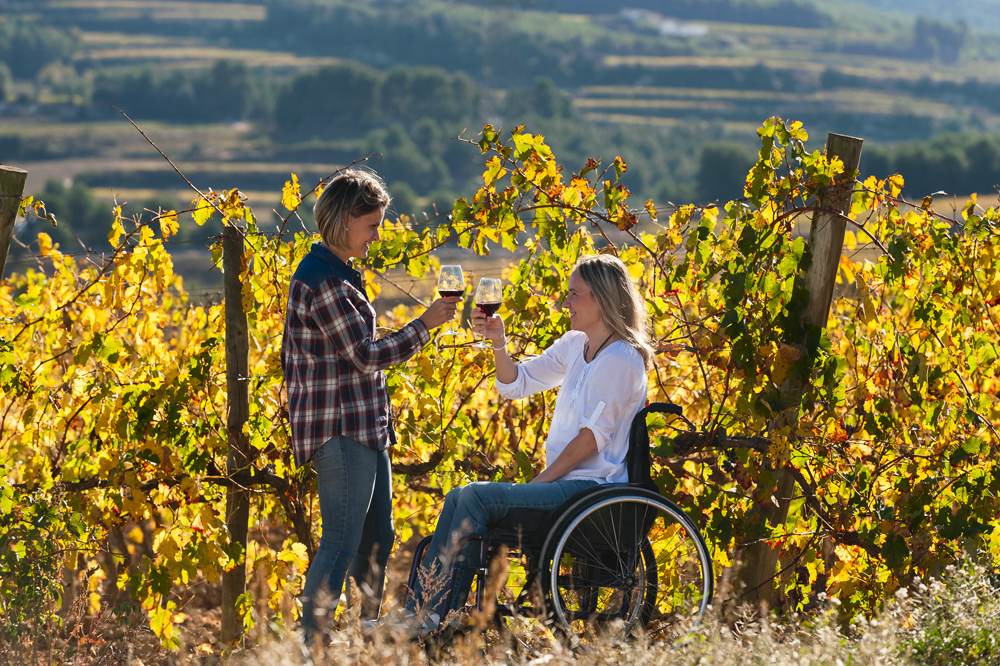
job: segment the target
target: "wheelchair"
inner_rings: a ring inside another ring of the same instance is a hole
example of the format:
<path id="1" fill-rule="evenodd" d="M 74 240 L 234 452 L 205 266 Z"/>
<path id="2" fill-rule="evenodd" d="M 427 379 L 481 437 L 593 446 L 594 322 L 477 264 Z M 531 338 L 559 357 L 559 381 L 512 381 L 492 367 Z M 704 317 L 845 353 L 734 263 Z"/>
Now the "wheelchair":
<path id="1" fill-rule="evenodd" d="M 701 618 L 713 596 L 714 575 L 711 555 L 694 522 L 674 503 L 661 495 L 651 476 L 650 432 L 645 419 L 650 414 L 682 416 L 681 407 L 670 403 L 652 403 L 633 417 L 626 460 L 629 482 L 624 484 L 601 484 L 576 493 L 553 511 L 517 509 L 484 532 L 468 535 L 458 544 L 459 552 L 478 552 L 478 557 L 454 563 L 447 579 L 445 607 L 449 607 L 455 590 L 456 575 L 463 570 L 471 572 L 475 582 L 474 608 L 467 601 L 466 610 L 494 609 L 492 621 L 499 632 L 520 641 L 518 629 L 538 623 L 573 646 L 596 639 L 615 642 L 640 631 L 653 640 L 675 640 Z M 494 581 L 497 599 L 486 599 L 490 565 L 506 554 L 506 580 Z M 427 535 L 416 548 L 408 582 L 407 599 L 411 597 L 423 557 L 432 537 Z"/>

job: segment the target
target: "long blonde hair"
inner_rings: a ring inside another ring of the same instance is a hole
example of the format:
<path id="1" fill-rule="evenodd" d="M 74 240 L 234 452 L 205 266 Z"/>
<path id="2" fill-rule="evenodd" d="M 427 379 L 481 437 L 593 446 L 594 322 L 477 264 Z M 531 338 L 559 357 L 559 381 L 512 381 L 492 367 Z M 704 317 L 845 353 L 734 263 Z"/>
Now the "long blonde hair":
<path id="1" fill-rule="evenodd" d="M 645 302 L 632 280 L 624 263 L 619 259 L 611 255 L 585 255 L 578 260 L 575 269 L 588 287 L 599 307 L 603 322 L 612 333 L 635 348 L 641 355 L 647 368 L 651 367 L 654 354 L 650 341 L 647 321 L 648 317 Z"/>

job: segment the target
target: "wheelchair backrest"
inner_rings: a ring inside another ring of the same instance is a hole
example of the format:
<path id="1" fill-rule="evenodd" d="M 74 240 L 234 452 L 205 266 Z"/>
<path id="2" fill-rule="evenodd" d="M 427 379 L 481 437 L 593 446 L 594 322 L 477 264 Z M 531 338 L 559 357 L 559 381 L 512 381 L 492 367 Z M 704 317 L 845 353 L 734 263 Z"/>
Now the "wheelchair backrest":
<path id="1" fill-rule="evenodd" d="M 637 484 L 648 490 L 659 493 L 659 489 L 651 477 L 651 467 L 652 463 L 650 449 L 649 430 L 646 424 L 646 416 L 651 413 L 662 413 L 678 415 L 682 415 L 682 408 L 677 404 L 657 402 L 649 404 L 637 413 L 632 422 L 629 439 L 629 447 L 624 461 L 628 470 L 629 483 Z"/>

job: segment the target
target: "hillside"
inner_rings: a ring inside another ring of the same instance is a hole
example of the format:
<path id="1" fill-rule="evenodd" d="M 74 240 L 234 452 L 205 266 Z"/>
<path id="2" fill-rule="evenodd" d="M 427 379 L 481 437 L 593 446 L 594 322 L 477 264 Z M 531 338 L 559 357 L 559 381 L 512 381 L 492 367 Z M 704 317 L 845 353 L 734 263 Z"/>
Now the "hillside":
<path id="1" fill-rule="evenodd" d="M 853 0 L 877 9 L 914 17 L 919 16 L 949 21 L 964 21 L 972 28 L 979 31 L 1000 32 L 1000 0 L 950 0 L 943 2 L 936 0 Z"/>
<path id="2" fill-rule="evenodd" d="M 617 3 L 558 0 L 520 2 L 417 0 L 245 0 L 241 2 L 106 0 L 0 0 L 0 160 L 29 167 L 29 190 L 57 202 L 90 195 L 91 203 L 60 204 L 60 243 L 101 242 L 111 187 L 130 212 L 186 205 L 185 185 L 111 106 L 135 118 L 200 184 L 218 189 L 238 187 L 270 207 L 291 171 L 312 182 L 347 162 L 375 152 L 396 199 L 396 212 L 433 211 L 472 191 L 482 171 L 477 151 L 451 138 L 472 135 L 488 121 L 544 133 L 565 165 L 581 164 L 590 156 L 622 155 L 630 164 L 625 180 L 634 193 L 664 204 L 737 197 L 757 143 L 754 128 L 772 114 L 806 121 L 816 146 L 829 130 L 866 138 L 862 169 L 879 173 L 904 164 L 921 177 L 905 193 L 989 191 L 1000 175 L 1000 58 L 992 39 L 958 24 L 923 20 L 845 2 L 812 3 L 805 0 L 638 0 Z M 201 238 L 203 230 L 189 229 L 187 239 Z"/>

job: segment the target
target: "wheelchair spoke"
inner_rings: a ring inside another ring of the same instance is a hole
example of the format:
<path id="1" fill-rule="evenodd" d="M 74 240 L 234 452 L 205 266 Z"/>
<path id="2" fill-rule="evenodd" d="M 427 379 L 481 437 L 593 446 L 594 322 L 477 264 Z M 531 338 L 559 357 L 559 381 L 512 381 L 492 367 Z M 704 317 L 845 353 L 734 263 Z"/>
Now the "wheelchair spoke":
<path id="1" fill-rule="evenodd" d="M 555 545 L 548 584 L 550 602 L 554 604 L 556 617 L 563 629 L 583 640 L 592 630 L 600 634 L 610 631 L 619 637 L 639 626 L 656 636 L 670 637 L 680 621 L 703 613 L 711 587 L 711 561 L 701 539 L 678 510 L 647 496 L 605 499 L 581 510 L 579 517 L 568 522 L 566 532 Z"/>

